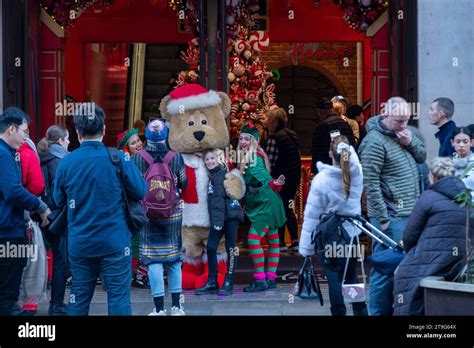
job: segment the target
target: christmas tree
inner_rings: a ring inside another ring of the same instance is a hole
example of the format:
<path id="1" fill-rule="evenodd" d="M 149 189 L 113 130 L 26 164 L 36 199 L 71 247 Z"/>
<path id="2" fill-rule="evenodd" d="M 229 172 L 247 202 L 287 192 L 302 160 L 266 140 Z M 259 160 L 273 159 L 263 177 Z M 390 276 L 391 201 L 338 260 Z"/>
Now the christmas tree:
<path id="1" fill-rule="evenodd" d="M 257 1 L 253 0 L 240 1 L 232 0 L 227 2 L 227 16 L 226 20 L 227 28 L 229 63 L 228 79 L 230 90 L 229 94 L 232 102 L 230 118 L 231 122 L 230 132 L 231 139 L 235 139 L 238 135 L 240 128 L 251 121 L 260 128 L 263 115 L 270 109 L 276 106 L 274 90 L 275 86 L 271 81 L 276 71 L 270 72 L 267 67 L 260 59 L 260 52 L 266 49 L 269 44 L 269 35 L 262 31 L 251 31 L 258 18 L 258 6 Z M 171 81 L 177 86 L 197 82 L 200 73 L 199 66 L 199 39 L 196 37 L 188 43 L 188 48 L 181 53 L 181 57 L 188 65 L 188 70 L 179 72 L 177 79 Z M 169 3 L 177 12 L 184 11 L 186 16 L 185 21 L 186 27 L 191 29 L 197 36 L 196 5 L 196 0 L 183 1 L 176 0 Z"/>

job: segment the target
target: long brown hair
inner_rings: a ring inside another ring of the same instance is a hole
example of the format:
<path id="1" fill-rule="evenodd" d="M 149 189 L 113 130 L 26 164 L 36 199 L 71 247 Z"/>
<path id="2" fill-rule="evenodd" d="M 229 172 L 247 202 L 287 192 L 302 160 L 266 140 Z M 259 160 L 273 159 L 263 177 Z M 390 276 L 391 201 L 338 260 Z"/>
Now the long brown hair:
<path id="1" fill-rule="evenodd" d="M 67 130 L 64 126 L 60 125 L 53 125 L 48 128 L 46 132 L 46 136 L 40 140 L 40 141 L 37 145 L 38 152 L 42 154 L 45 154 L 49 152 L 49 148 L 51 144 L 59 144 L 59 139 L 64 139 L 67 135 Z"/>
<path id="2" fill-rule="evenodd" d="M 342 135 L 338 135 L 340 136 L 335 137 L 331 144 L 330 149 L 332 155 L 335 162 L 339 164 L 342 170 L 342 179 L 344 192 L 346 201 L 349 197 L 350 193 L 351 182 L 350 165 L 350 159 L 351 153 L 347 150 L 342 151 L 340 155 L 337 152 L 337 148 L 340 143 L 344 143 L 350 145 L 347 137 Z"/>

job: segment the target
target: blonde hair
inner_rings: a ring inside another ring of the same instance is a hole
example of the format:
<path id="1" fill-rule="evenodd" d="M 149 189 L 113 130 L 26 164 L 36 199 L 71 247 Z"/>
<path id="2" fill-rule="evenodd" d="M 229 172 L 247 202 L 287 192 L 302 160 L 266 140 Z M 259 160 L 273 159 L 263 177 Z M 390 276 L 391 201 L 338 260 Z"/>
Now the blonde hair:
<path id="1" fill-rule="evenodd" d="M 335 137 L 331 144 L 330 148 L 334 161 L 341 165 L 342 172 L 342 176 L 343 188 L 346 201 L 349 197 L 350 193 L 351 182 L 350 165 L 350 159 L 351 153 L 347 150 L 342 151 L 341 154 L 337 154 L 337 148 L 340 143 L 344 143 L 349 145 L 349 142 L 346 136 L 342 135 Z"/>
<path id="2" fill-rule="evenodd" d="M 429 166 L 430 170 L 431 173 L 436 180 L 440 180 L 446 177 L 453 176 L 455 175 L 456 168 L 455 170 L 454 164 L 451 158 L 443 157 L 437 157 L 433 159 L 432 159 Z"/>
<path id="3" fill-rule="evenodd" d="M 267 112 L 267 120 L 271 122 L 276 122 L 277 124 L 276 130 L 277 129 L 278 130 L 283 128 L 286 127 L 288 121 L 288 117 L 286 112 L 285 109 L 281 108 L 275 108 Z"/>
<path id="4" fill-rule="evenodd" d="M 250 135 L 250 144 L 248 150 L 244 151 L 240 149 L 240 138 L 237 147 L 237 151 L 239 151 L 239 155 L 237 157 L 237 165 L 242 174 L 245 170 L 245 166 L 252 162 L 252 156 L 258 156 L 257 151 L 261 153 L 263 157 L 266 169 L 270 173 L 271 169 L 269 160 L 265 152 L 259 145 L 257 140 L 254 136 Z"/>
<path id="5" fill-rule="evenodd" d="M 337 102 L 333 102 L 333 109 L 336 114 L 341 117 L 341 116 L 345 115 L 346 111 L 346 107 L 345 106 L 342 102 L 336 101 Z"/>
<path id="6" fill-rule="evenodd" d="M 214 149 L 209 149 L 205 151 L 202 158 L 205 160 L 205 159 L 208 154 L 214 154 L 218 163 L 221 165 L 223 165 L 227 170 L 227 163 L 225 153 L 223 150 L 216 148 Z"/>

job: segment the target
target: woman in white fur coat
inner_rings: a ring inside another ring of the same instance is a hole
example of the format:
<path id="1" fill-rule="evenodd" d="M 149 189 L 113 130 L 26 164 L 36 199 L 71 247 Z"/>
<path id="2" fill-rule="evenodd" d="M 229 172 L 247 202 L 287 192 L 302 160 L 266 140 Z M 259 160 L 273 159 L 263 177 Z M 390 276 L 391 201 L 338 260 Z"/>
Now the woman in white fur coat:
<path id="1" fill-rule="evenodd" d="M 361 199 L 363 188 L 363 178 L 362 167 L 355 151 L 345 136 L 337 136 L 331 143 L 329 154 L 333 164 L 327 165 L 321 162 L 317 162 L 318 174 L 313 178 L 304 213 L 304 218 L 300 238 L 299 253 L 305 257 L 315 254 L 315 246 L 311 242 L 311 235 L 319 223 L 319 218 L 322 213 L 326 213 L 332 210 L 344 213 L 361 214 Z M 328 281 L 331 310 L 333 316 L 347 315 L 341 288 L 346 258 L 344 257 L 338 269 L 330 268 L 320 259 Z M 357 283 L 356 274 L 357 258 L 351 257 L 346 277 L 346 284 Z M 367 308 L 365 302 L 352 303 L 354 315 L 367 315 Z M 351 237 L 361 232 L 346 221 L 343 226 Z M 325 250 L 329 248 L 334 246 L 327 246 Z M 336 254 L 336 250 L 331 250 Z"/>

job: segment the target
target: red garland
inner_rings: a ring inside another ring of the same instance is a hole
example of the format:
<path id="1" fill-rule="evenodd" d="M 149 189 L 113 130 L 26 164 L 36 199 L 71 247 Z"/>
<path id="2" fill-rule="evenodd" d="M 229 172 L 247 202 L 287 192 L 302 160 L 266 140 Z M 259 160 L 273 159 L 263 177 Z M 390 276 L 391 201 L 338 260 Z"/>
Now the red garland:
<path id="1" fill-rule="evenodd" d="M 61 26 L 66 27 L 72 25 L 77 18 L 86 10 L 91 6 L 93 6 L 98 9 L 100 9 L 105 6 L 106 8 L 114 4 L 115 0 L 46 0 L 41 0 L 41 5 L 52 18 Z"/>

